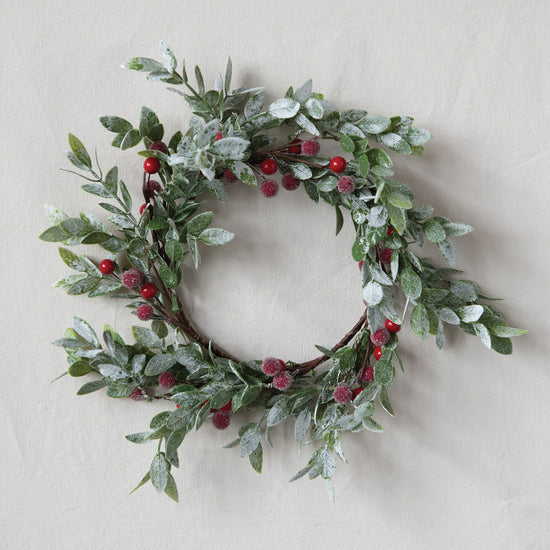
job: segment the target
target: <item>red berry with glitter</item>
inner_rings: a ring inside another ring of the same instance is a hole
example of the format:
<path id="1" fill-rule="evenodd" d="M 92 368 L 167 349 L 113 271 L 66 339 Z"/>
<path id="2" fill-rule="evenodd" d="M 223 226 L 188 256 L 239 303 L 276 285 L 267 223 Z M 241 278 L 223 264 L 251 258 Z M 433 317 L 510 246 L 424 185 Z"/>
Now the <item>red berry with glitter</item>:
<path id="1" fill-rule="evenodd" d="M 261 184 L 260 190 L 263 196 L 267 198 L 271 198 L 277 195 L 279 187 L 276 181 L 272 180 L 266 180 Z"/>
<path id="2" fill-rule="evenodd" d="M 299 180 L 291 173 L 285 173 L 282 178 L 281 180 L 281 184 L 284 189 L 289 191 L 293 191 L 297 189 L 298 188 L 300 184 L 300 180 Z"/>

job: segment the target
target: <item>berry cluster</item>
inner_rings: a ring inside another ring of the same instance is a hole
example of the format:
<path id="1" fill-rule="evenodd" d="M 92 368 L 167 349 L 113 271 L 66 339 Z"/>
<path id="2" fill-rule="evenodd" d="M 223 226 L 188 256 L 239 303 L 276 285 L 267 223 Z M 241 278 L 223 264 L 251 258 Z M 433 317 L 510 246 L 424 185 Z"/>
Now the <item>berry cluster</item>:
<path id="1" fill-rule="evenodd" d="M 283 360 L 272 357 L 265 358 L 260 366 L 266 376 L 273 377 L 273 386 L 280 391 L 286 391 L 292 385 L 293 379 L 292 374 L 287 371 L 287 366 Z"/>

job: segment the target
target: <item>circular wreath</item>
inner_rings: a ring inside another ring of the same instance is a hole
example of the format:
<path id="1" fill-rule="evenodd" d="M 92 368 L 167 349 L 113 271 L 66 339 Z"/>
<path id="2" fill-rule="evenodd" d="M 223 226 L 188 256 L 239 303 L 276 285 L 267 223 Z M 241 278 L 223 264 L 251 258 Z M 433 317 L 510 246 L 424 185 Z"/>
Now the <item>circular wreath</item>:
<path id="1" fill-rule="evenodd" d="M 262 472 L 262 434 L 270 444 L 269 430 L 291 418 L 298 445 L 320 441 L 304 468 L 291 479 L 323 477 L 332 498 L 335 455 L 344 460 L 340 438 L 345 432 L 383 431 L 374 417 L 377 402 L 393 417 L 388 391 L 395 377 L 395 364 L 401 365 L 397 336 L 410 305 L 410 328 L 422 341 L 431 333 L 439 349 L 444 345 L 446 324 L 455 325 L 501 354 L 513 351 L 510 338 L 526 331 L 509 327 L 474 281 L 456 278 L 454 244 L 448 239 L 470 233 L 471 226 L 434 215 L 433 207 L 413 204 L 413 193 L 407 185 L 393 178 L 392 161 L 384 148 L 406 155 L 423 155 L 430 133 L 405 116 L 388 117 L 354 109 L 341 112 L 312 88 L 311 80 L 264 108 L 264 88 L 231 88 L 232 65 L 230 59 L 224 76 L 216 75 L 213 90 L 207 90 L 199 67 L 195 67 L 196 87 L 190 83 L 184 67 L 178 74 L 176 60 L 170 49 L 161 42 L 164 63 L 143 57 L 128 60 L 123 67 L 148 73 L 147 79 L 185 87 L 169 89 L 183 96 L 193 112 L 188 130 L 164 141 L 164 128 L 153 111 L 143 106 L 138 127 L 118 116 L 100 116 L 100 123 L 115 136 L 112 145 L 123 150 L 144 143 L 143 203 L 137 215 L 130 192 L 113 166 L 104 176 L 96 158 L 94 163 L 81 141 L 69 133 L 69 159 L 87 181 L 82 190 L 100 197 L 99 206 L 110 213 L 114 231 L 94 215 L 83 212 L 74 218 L 47 204 L 46 212 L 52 224 L 39 238 L 68 245 L 97 244 L 107 252 L 99 263 L 61 247 L 61 259 L 77 273 L 62 277 L 54 286 L 67 288 L 67 294 L 123 298 L 138 320 L 152 324 L 133 326 L 134 343 L 128 345 L 111 326 L 104 326 L 103 346 L 92 327 L 79 317 L 55 344 L 66 349 L 70 376 L 97 375 L 78 390 L 80 396 L 106 387 L 109 397 L 140 401 L 169 400 L 173 407 L 153 417 L 148 431 L 125 436 L 133 443 L 158 442 L 151 467 L 137 487 L 149 482 L 175 500 L 179 499 L 171 468 L 179 466 L 178 449 L 189 431 L 208 423 L 221 430 L 228 427 L 233 416 L 242 408 L 260 410 L 260 418 L 240 427 L 237 438 L 226 447 L 236 446 L 257 472 Z M 221 246 L 232 240 L 233 233 L 212 226 L 213 212 L 200 210 L 209 194 L 222 201 L 228 201 L 228 187 L 239 182 L 256 187 L 266 199 L 276 196 L 280 186 L 291 192 L 302 188 L 315 203 L 321 199 L 335 209 L 337 235 L 344 222 L 342 210 L 348 210 L 357 234 L 351 252 L 361 271 L 365 311 L 352 328 L 329 349 L 317 345 L 320 355 L 303 363 L 275 357 L 243 361 L 226 352 L 194 327 L 179 293 L 182 263 L 189 258 L 198 270 L 201 261 L 200 245 Z M 417 254 L 425 240 L 435 244 L 451 267 L 441 268 Z M 343 155 L 327 159 L 322 153 L 323 141 L 338 141 Z M 393 294 L 400 289 L 407 300 L 403 311 L 396 312 Z M 283 144 L 266 130 L 284 127 L 289 135 Z"/>

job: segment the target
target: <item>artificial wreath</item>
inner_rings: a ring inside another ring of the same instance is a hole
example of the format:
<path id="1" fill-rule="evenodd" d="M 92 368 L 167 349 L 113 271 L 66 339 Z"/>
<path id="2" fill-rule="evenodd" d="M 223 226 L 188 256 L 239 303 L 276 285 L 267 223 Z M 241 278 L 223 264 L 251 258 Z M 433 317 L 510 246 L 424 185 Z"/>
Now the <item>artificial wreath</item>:
<path id="1" fill-rule="evenodd" d="M 340 439 L 345 432 L 383 431 L 374 414 L 378 404 L 393 417 L 388 391 L 395 377 L 395 365 L 402 366 L 398 351 L 398 333 L 410 308 L 409 326 L 421 341 L 432 334 L 439 349 L 445 344 L 445 325 L 453 325 L 480 338 L 485 346 L 505 355 L 513 352 L 510 338 L 526 331 L 509 327 L 474 281 L 459 278 L 452 238 L 468 234 L 473 227 L 435 215 L 432 206 L 414 205 L 412 189 L 393 178 L 392 161 L 387 150 L 407 155 L 424 155 L 423 145 L 432 137 L 428 131 L 413 125 L 412 117 L 372 115 L 357 108 L 340 112 L 319 93 L 312 92 L 311 80 L 265 107 L 264 88 L 231 88 L 232 66 L 230 59 L 224 76 L 216 75 L 213 89 L 207 91 L 200 68 L 195 66 L 196 87 L 190 83 L 184 65 L 179 73 L 173 52 L 162 42 L 163 62 L 137 57 L 122 64 L 125 68 L 148 73 L 147 79 L 185 88 L 168 88 L 184 97 L 193 112 L 188 129 L 164 141 L 164 128 L 153 111 L 143 106 L 138 126 L 118 116 L 100 116 L 100 123 L 115 136 L 112 145 L 123 150 L 144 143 L 143 184 L 126 187 L 116 166 L 104 173 L 78 138 L 70 134 L 68 158 L 87 181 L 81 189 L 100 198 L 99 206 L 111 214 L 109 226 L 92 214 L 82 212 L 74 218 L 47 204 L 45 210 L 52 224 L 39 238 L 71 245 L 99 245 L 105 252 L 100 262 L 59 247 L 62 260 L 77 273 L 60 278 L 53 286 L 66 288 L 69 294 L 120 298 L 141 323 L 133 327 L 134 343 L 126 343 L 112 327 L 104 326 L 103 346 L 92 327 L 79 317 L 56 343 L 67 351 L 68 375 L 78 377 L 94 373 L 94 379 L 79 389 L 79 396 L 105 388 L 109 397 L 139 401 L 168 400 L 171 406 L 151 419 L 150 430 L 125 436 L 133 443 L 158 443 L 151 467 L 137 487 L 151 481 L 157 490 L 179 499 L 171 467 L 179 467 L 178 449 L 189 431 L 208 424 L 223 431 L 241 409 L 258 410 L 259 418 L 240 427 L 237 438 L 226 446 L 236 447 L 258 473 L 262 471 L 263 439 L 271 445 L 270 430 L 286 420 L 294 421 L 297 445 L 319 442 L 304 468 L 291 479 L 323 477 L 332 498 L 335 457 L 344 460 Z M 195 329 L 179 293 L 182 262 L 190 260 L 199 270 L 201 246 L 222 246 L 233 239 L 232 232 L 210 226 L 214 215 L 203 207 L 211 195 L 225 203 L 231 187 L 242 183 L 257 187 L 264 198 L 276 197 L 280 187 L 291 192 L 302 187 L 314 202 L 324 201 L 335 210 L 337 235 L 344 223 L 343 210 L 348 210 L 357 235 L 350 252 L 360 269 L 365 311 L 355 325 L 331 347 L 317 346 L 321 355 L 303 363 L 271 356 L 260 360 L 239 360 Z M 426 241 L 434 244 L 451 267 L 440 267 L 417 254 Z M 328 140 L 341 144 L 341 155 L 326 159 L 321 145 Z M 394 306 L 394 292 L 403 292 L 406 304 L 398 314 Z M 289 134 L 282 143 L 268 130 L 283 127 Z M 141 191 L 145 200 L 137 213 L 132 197 Z"/>

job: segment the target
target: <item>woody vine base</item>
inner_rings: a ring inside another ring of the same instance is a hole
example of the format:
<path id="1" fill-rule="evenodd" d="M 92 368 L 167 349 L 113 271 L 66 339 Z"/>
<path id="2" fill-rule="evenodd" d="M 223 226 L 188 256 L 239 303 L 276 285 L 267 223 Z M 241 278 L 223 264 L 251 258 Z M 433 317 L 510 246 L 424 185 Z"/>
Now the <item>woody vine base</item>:
<path id="1" fill-rule="evenodd" d="M 434 214 L 432 206 L 414 205 L 412 189 L 395 179 L 390 156 L 379 144 L 399 154 L 422 155 L 430 132 L 413 125 L 412 117 L 388 117 L 354 109 L 340 112 L 319 93 L 312 92 L 311 80 L 264 108 L 265 94 L 263 88 L 231 88 L 232 65 L 230 60 L 224 77 L 216 75 L 213 89 L 207 91 L 200 68 L 195 68 L 196 85 L 191 84 L 184 67 L 178 73 L 176 59 L 168 47 L 161 43 L 164 62 L 134 57 L 123 66 L 148 73 L 148 80 L 164 82 L 184 98 L 193 112 L 188 129 L 164 141 L 164 127 L 152 110 L 142 107 L 138 127 L 118 116 L 100 116 L 101 125 L 115 134 L 112 146 L 125 150 L 143 142 L 143 202 L 137 214 L 132 197 L 138 189 L 121 181 L 117 166 L 104 173 L 79 139 L 70 134 L 68 158 L 87 182 L 81 189 L 100 198 L 99 206 L 111 214 L 109 227 L 95 215 L 83 212 L 74 218 L 47 204 L 46 212 L 53 225 L 41 234 L 41 240 L 73 245 L 98 245 L 106 252 L 99 264 L 62 246 L 59 250 L 62 259 L 75 273 L 61 278 L 54 286 L 66 288 L 69 294 L 120 298 L 141 323 L 133 327 L 135 342 L 129 344 L 109 325 L 103 329 L 103 346 L 92 327 L 79 317 L 55 344 L 66 349 L 70 376 L 96 376 L 79 389 L 80 396 L 105 388 L 109 397 L 141 401 L 168 400 L 172 407 L 151 419 L 150 430 L 126 436 L 133 443 L 157 442 L 157 448 L 149 471 L 137 487 L 149 482 L 175 500 L 179 498 L 171 468 L 179 466 L 178 450 L 188 432 L 210 423 L 217 429 L 225 429 L 241 408 L 259 410 L 259 419 L 240 427 L 237 438 L 227 446 L 236 446 L 257 472 L 262 471 L 263 441 L 270 443 L 270 430 L 290 418 L 295 424 L 295 437 L 299 445 L 319 442 L 304 468 L 291 479 L 323 477 L 332 499 L 336 457 L 344 459 L 340 439 L 345 432 L 383 431 L 374 416 L 377 405 L 394 415 L 388 392 L 400 363 L 397 335 L 408 311 L 410 328 L 422 340 L 432 334 L 439 349 L 444 345 L 447 324 L 479 337 L 484 345 L 504 355 L 513 352 L 510 338 L 526 331 L 509 327 L 474 281 L 458 278 L 452 238 L 467 234 L 473 228 Z M 211 226 L 213 213 L 203 208 L 209 196 L 227 202 L 231 185 L 255 185 L 266 199 L 275 197 L 281 188 L 292 193 L 302 188 L 314 202 L 325 201 L 336 212 L 336 234 L 344 223 L 343 211 L 348 211 L 357 234 L 351 252 L 361 271 L 365 312 L 353 327 L 329 348 L 318 346 L 320 355 L 302 363 L 274 357 L 244 361 L 227 353 L 194 327 L 178 291 L 182 263 L 189 260 L 199 270 L 202 246 L 221 246 L 233 239 L 233 233 Z M 440 267 L 417 254 L 426 241 L 434 244 L 451 267 Z M 339 142 L 343 156 L 323 157 L 322 144 L 327 140 Z M 406 296 L 405 310 L 397 312 L 393 302 L 396 291 Z M 282 144 L 268 130 L 284 126 L 289 135 Z"/>

